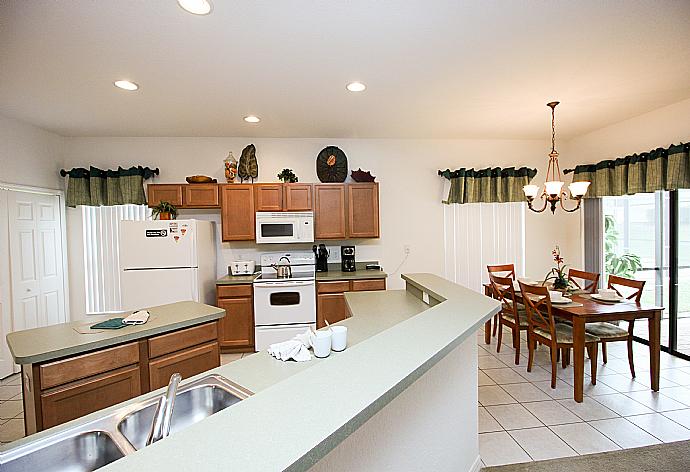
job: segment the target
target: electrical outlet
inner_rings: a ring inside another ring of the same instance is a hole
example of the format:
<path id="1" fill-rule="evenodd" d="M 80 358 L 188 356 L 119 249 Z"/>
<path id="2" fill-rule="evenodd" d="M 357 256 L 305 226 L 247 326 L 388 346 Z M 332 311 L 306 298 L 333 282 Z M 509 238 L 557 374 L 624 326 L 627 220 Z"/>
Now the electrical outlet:
<path id="1" fill-rule="evenodd" d="M 405 244 L 403 248 L 404 252 L 405 255 L 409 255 L 411 251 L 411 249 L 410 245 Z"/>

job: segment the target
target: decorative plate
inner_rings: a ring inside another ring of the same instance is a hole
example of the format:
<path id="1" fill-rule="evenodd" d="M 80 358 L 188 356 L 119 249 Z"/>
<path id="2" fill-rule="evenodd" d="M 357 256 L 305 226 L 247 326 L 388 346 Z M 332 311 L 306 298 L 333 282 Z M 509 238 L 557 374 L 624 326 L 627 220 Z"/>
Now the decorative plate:
<path id="1" fill-rule="evenodd" d="M 190 176 L 186 177 L 186 181 L 191 184 L 206 183 L 215 183 L 218 181 L 217 180 L 207 176 L 200 175 L 196 175 L 194 176 Z"/>
<path id="2" fill-rule="evenodd" d="M 321 151 L 317 157 L 316 164 L 317 176 L 321 182 L 343 182 L 347 179 L 348 169 L 347 157 L 344 152 L 336 146 L 328 146 Z"/>
<path id="3" fill-rule="evenodd" d="M 357 171 L 352 171 L 351 174 L 352 179 L 357 182 L 374 182 L 376 176 L 372 176 L 370 171 L 362 171 L 360 167 Z"/>

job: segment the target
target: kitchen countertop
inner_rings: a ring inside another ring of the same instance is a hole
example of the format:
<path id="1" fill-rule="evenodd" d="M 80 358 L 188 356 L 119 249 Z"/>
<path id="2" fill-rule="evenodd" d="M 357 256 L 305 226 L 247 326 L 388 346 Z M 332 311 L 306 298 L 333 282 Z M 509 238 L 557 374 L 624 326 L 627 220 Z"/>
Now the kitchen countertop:
<path id="1" fill-rule="evenodd" d="M 327 272 L 316 272 L 316 281 L 358 280 L 359 279 L 378 279 L 387 278 L 388 274 L 382 271 L 361 269 L 354 272 L 343 272 L 339 270 L 330 270 Z M 227 275 L 217 280 L 215 285 L 232 285 L 251 284 L 258 275 L 257 273 L 252 275 L 247 275 L 237 276 Z"/>
<path id="2" fill-rule="evenodd" d="M 189 470 L 300 471 L 308 469 L 443 358 L 476 332 L 500 307 L 496 301 L 431 274 L 404 274 L 409 291 L 348 292 L 344 296 L 354 316 L 337 324 L 348 326 L 348 349 L 340 353 L 333 353 L 327 358 L 301 363 L 281 362 L 261 352 L 198 375 L 188 381 L 213 373 L 218 374 L 255 392 L 253 396 L 157 443 L 106 466 L 103 471 L 152 470 Z M 79 422 L 85 422 L 105 414 L 116 406 L 37 434 L 36 439 Z M 420 287 L 432 297 L 430 306 L 420 300 Z M 129 402 L 151 397 L 163 391 L 159 390 Z M 32 441 L 33 436 L 12 444 L 19 445 Z"/>
<path id="3" fill-rule="evenodd" d="M 220 278 L 216 281 L 216 285 L 232 285 L 251 284 L 254 280 L 260 274 L 256 273 L 251 275 L 242 275 L 234 276 L 229 274 Z"/>
<path id="4" fill-rule="evenodd" d="M 85 320 L 14 332 L 7 335 L 7 339 L 10 350 L 17 364 L 32 364 L 89 351 L 160 334 L 222 318 L 226 314 L 223 309 L 191 301 L 188 301 L 148 308 L 151 316 L 147 323 L 114 330 L 102 330 L 87 334 L 78 333 L 74 328 L 89 326 L 114 317 L 125 317 L 131 313 L 91 316 Z"/>

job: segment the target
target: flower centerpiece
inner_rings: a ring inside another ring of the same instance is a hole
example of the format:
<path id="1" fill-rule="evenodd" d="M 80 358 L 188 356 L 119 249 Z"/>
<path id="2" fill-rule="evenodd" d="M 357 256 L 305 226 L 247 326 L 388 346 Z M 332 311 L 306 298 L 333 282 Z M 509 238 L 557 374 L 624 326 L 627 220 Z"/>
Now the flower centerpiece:
<path id="1" fill-rule="evenodd" d="M 560 249 L 557 245 L 552 252 L 553 258 L 557 265 L 548 272 L 544 280 L 544 284 L 549 281 L 553 281 L 553 288 L 557 290 L 566 290 L 569 284 L 566 271 L 567 266 L 564 262 L 564 260 L 560 253 Z"/>

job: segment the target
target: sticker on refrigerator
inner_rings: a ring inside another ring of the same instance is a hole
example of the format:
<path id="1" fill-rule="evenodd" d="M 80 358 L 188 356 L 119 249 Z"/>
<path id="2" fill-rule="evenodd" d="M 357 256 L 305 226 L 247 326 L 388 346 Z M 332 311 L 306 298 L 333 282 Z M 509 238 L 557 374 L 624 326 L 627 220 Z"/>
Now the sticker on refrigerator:
<path id="1" fill-rule="evenodd" d="M 172 222 L 170 223 L 169 224 L 169 230 L 171 234 L 178 232 L 178 223 L 176 222 Z"/>
<path id="2" fill-rule="evenodd" d="M 165 229 L 162 229 L 158 230 L 147 230 L 145 231 L 146 237 L 167 237 L 168 233 L 169 232 Z"/>

